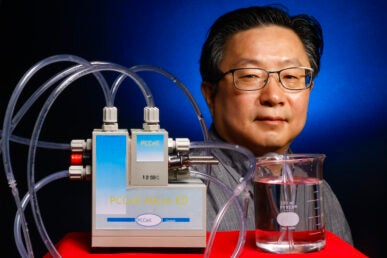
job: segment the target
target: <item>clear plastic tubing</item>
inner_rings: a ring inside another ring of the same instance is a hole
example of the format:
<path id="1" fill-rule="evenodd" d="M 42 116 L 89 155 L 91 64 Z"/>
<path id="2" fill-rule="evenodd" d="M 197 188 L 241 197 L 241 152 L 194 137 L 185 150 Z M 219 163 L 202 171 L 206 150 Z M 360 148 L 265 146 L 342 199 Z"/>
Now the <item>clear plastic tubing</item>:
<path id="1" fill-rule="evenodd" d="M 154 107 L 154 101 L 153 96 L 150 90 L 145 82 L 135 72 L 130 70 L 130 69 L 114 63 L 104 62 L 92 62 L 93 67 L 86 67 L 81 70 L 77 71 L 77 73 L 73 75 L 71 80 L 75 80 L 81 77 L 90 73 L 93 73 L 101 71 L 115 71 L 121 73 L 121 77 L 120 75 L 119 78 L 124 77 L 119 82 L 115 81 L 109 93 L 111 102 L 111 105 L 113 105 L 118 90 L 121 83 L 124 78 L 128 77 L 132 79 L 139 87 L 145 99 L 147 107 Z"/>
<path id="2" fill-rule="evenodd" d="M 32 105 L 43 93 L 60 80 L 86 67 L 92 66 L 92 64 L 85 61 L 80 65 L 73 66 L 57 74 L 51 78 L 36 90 L 20 109 L 13 119 L 13 124 L 17 124 L 21 118 L 28 110 Z M 110 93 L 109 87 L 104 77 L 100 73 L 96 73 L 95 75 L 102 88 L 107 106 L 112 106 L 113 103 L 111 98 Z"/>
<path id="3" fill-rule="evenodd" d="M 19 110 L 12 120 L 11 128 L 11 132 L 12 132 L 26 112 L 27 112 L 34 102 L 50 87 L 55 83 L 67 76 L 84 68 L 85 66 L 81 65 L 77 65 L 69 68 L 65 70 L 53 77 L 40 87 L 24 104 Z M 100 83 L 104 90 L 106 103 L 107 106 L 113 106 L 115 96 L 112 96 L 109 92 L 108 84 L 104 78 L 100 73 L 96 73 L 95 75 Z M 38 147 L 48 148 L 53 149 L 69 149 L 71 145 L 67 144 L 54 143 L 46 142 L 39 142 Z M 145 82 L 139 77 L 135 74 L 132 74 L 132 79 L 135 80 L 138 85 L 142 85 L 141 88 L 146 90 L 143 90 L 144 96 L 149 91 Z M 17 142 L 24 144 L 28 144 L 29 139 L 25 139 L 11 135 L 11 139 Z M 146 101 L 148 106 L 154 106 L 153 98 L 150 94 L 150 96 L 146 96 Z M 82 62 L 87 65 L 104 64 L 109 64 L 105 62 L 92 62 L 88 63 L 85 61 Z M 80 59 L 79 62 L 84 59 L 76 58 Z M 0 138 L 0 146 L 2 140 Z M 0 149 L 0 155 L 1 153 L 1 147 Z M 2 132 L 0 129 L 0 133 Z"/>
<path id="4" fill-rule="evenodd" d="M 128 69 L 129 73 L 132 80 L 133 80 L 139 85 L 146 100 L 146 103 L 148 107 L 153 107 L 155 106 L 153 96 L 150 92 L 149 88 L 148 88 L 146 83 L 142 80 L 142 78 L 138 76 L 135 72 Z M 111 89 L 111 95 L 113 103 L 114 103 L 117 92 L 121 84 L 128 76 L 127 74 L 121 74 L 114 82 Z M 101 62 L 101 64 L 105 64 L 103 63 Z"/>
<path id="5" fill-rule="evenodd" d="M 20 85 L 24 88 L 25 84 L 29 81 L 34 74 L 44 67 L 53 63 L 60 62 L 71 61 L 80 64 L 69 68 L 57 74 L 51 78 L 36 91 L 26 102 L 20 109 L 18 113 L 14 117 L 12 123 L 12 127 L 19 122 L 21 118 L 37 99 L 50 87 L 55 83 L 67 76 L 77 71 L 86 67 L 91 67 L 93 64 L 79 57 L 70 55 L 60 55 L 48 58 L 41 61 L 32 67 L 23 77 L 20 81 L 18 85 Z M 94 73 L 101 86 L 104 94 L 107 106 L 112 106 L 112 102 L 110 94 L 108 85 L 104 77 L 99 73 Z"/>
<path id="6" fill-rule="evenodd" d="M 8 104 L 5 115 L 4 119 L 3 124 L 2 136 L 0 140 L 0 152 L 2 152 L 3 157 L 4 169 L 7 179 L 8 183 L 10 187 L 15 200 L 16 206 L 21 214 L 22 225 L 24 236 L 29 254 L 33 258 L 33 253 L 31 241 L 29 236 L 27 224 L 25 219 L 24 214 L 21 209 L 20 202 L 19 192 L 16 185 L 16 181 L 13 173 L 9 149 L 9 143 L 12 131 L 16 124 L 12 125 L 12 116 L 18 99 L 20 95 L 26 84 L 34 74 L 42 68 L 50 64 L 57 62 L 72 62 L 87 63 L 85 60 L 76 56 L 68 55 L 57 55 L 45 59 L 39 62 L 26 72 L 22 78 L 17 84 Z M 108 90 L 105 86 L 105 96 L 107 96 Z M 101 77 L 98 78 L 103 82 Z"/>
<path id="7" fill-rule="evenodd" d="M 233 194 L 219 212 L 216 217 L 213 225 L 211 231 L 206 250 L 205 257 L 209 257 L 209 252 L 212 248 L 216 233 L 222 219 L 229 206 L 235 201 L 238 201 L 237 197 L 244 191 L 247 185 L 253 178 L 256 166 L 256 159 L 252 152 L 245 148 L 238 145 L 234 145 L 226 143 L 212 142 L 207 142 L 203 143 L 199 142 L 192 142 L 190 148 L 193 149 L 208 149 L 212 148 L 219 149 L 226 149 L 236 151 L 246 156 L 249 162 L 248 169 L 247 173 L 244 175 L 243 179 L 236 187 L 233 192 Z M 244 245 L 246 238 L 246 218 L 243 213 L 241 216 L 242 223 L 239 237 L 237 247 L 234 251 L 232 257 L 238 257 Z"/>
<path id="8" fill-rule="evenodd" d="M 57 62 L 76 62 L 80 64 L 69 68 L 56 75 L 49 80 L 36 90 L 28 99 L 19 110 L 13 118 L 10 127 L 10 138 L 12 138 L 12 131 L 17 125 L 25 114 L 39 97 L 55 83 L 61 79 L 78 70 L 85 66 L 89 66 L 92 64 L 79 57 L 70 55 L 58 55 L 42 60 L 27 71 L 18 84 L 15 91 L 19 89 L 21 91 L 32 77 L 37 72 L 44 67 Z M 107 105 L 111 106 L 112 101 L 109 92 L 109 88 L 107 83 L 103 76 L 99 73 L 94 74 L 102 87 Z M 54 143 L 43 143 L 42 147 L 54 148 L 56 147 Z M 25 141 L 20 137 L 13 137 L 17 141 L 24 144 Z M 61 149 L 67 149 L 67 145 L 59 145 L 58 148 Z M 0 140 L 0 145 L 2 145 L 2 141 L 4 140 L 4 136 Z M 0 154 L 2 150 L 0 147 Z M 2 129 L 1 133 L 4 131 Z"/>
<path id="9" fill-rule="evenodd" d="M 60 257 L 54 245 L 48 235 L 41 217 L 36 195 L 34 188 L 35 182 L 34 167 L 38 138 L 46 116 L 50 108 L 56 99 L 64 89 L 66 89 L 72 82 L 85 75 L 101 71 L 114 71 L 123 73 L 132 78 L 133 72 L 124 67 L 114 64 L 103 63 L 105 64 L 96 64 L 91 67 L 86 68 L 70 76 L 59 85 L 54 90 L 47 99 L 43 106 L 35 123 L 34 129 L 31 138 L 28 155 L 27 174 L 28 187 L 31 197 L 31 206 L 36 224 L 40 235 L 48 250 L 53 257 Z M 146 91 L 148 89 L 142 89 L 146 94 L 146 96 L 152 96 L 151 93 Z"/>
<path id="10" fill-rule="evenodd" d="M 59 143 L 43 141 L 39 141 L 37 147 L 42 148 L 50 149 L 63 150 L 69 150 L 71 149 L 71 145 L 68 143 Z M 10 140 L 10 141 L 21 144 L 25 145 L 29 145 L 30 141 L 30 139 L 14 135 L 11 135 Z M 3 130 L 0 130 L 0 135 L 2 131 Z M 1 154 L 1 150 L 0 148 L 0 152 Z"/>
<path id="11" fill-rule="evenodd" d="M 39 97 L 54 84 L 65 77 L 69 75 L 86 66 L 89 66 L 93 63 L 89 63 L 85 60 L 76 56 L 64 56 L 54 56 L 60 59 L 53 58 L 55 61 L 55 62 L 64 61 L 76 61 L 84 65 L 77 65 L 69 68 L 56 75 L 50 79 L 40 87 L 32 94 L 15 115 L 12 120 L 10 132 L 12 133 L 13 130 L 17 125 L 25 114 Z M 109 92 L 109 88 L 107 83 L 103 76 L 99 73 L 94 74 L 102 87 L 104 94 L 107 106 L 111 106 L 112 101 Z M 66 145 L 53 143 L 46 142 L 42 143 L 39 143 L 39 147 L 42 147 L 54 149 L 67 149 L 71 146 L 67 144 Z M 35 71 L 33 73 L 27 72 L 25 76 L 21 80 L 24 89 L 25 85 L 38 70 L 34 69 L 35 66 L 29 70 Z M 50 58 L 42 61 L 37 64 L 39 69 L 43 68 L 43 67 L 53 63 L 50 61 L 46 63 L 45 60 L 51 60 L 52 58 Z M 14 137 L 11 133 L 11 138 L 20 143 L 24 144 L 29 139 L 24 139 L 20 137 Z M 2 140 L 4 140 L 0 138 L 0 146 Z M 0 147 L 0 154 L 2 149 Z M 68 57 L 69 60 L 65 59 Z"/>
<path id="12" fill-rule="evenodd" d="M 13 120 L 12 117 L 17 101 L 22 91 L 27 83 L 32 77 L 37 72 L 44 67 L 57 62 L 73 62 L 82 63 L 86 65 L 89 64 L 87 61 L 79 57 L 71 55 L 57 55 L 44 59 L 36 64 L 26 72 L 22 78 L 18 83 L 10 99 L 5 115 L 3 125 L 2 135 L 1 140 L 1 149 L 5 154 L 3 153 L 5 164 L 5 170 L 7 178 L 11 180 L 14 180 L 12 169 L 10 165 L 9 147 L 8 143 L 11 136 L 12 131 L 17 124 L 25 113 L 42 93 L 51 85 L 48 83 L 42 87 L 34 94 L 28 100 L 22 107 Z M 97 77 L 103 87 L 105 96 L 108 101 L 109 91 L 108 86 L 105 80 L 101 76 L 97 74 Z"/>
<path id="13" fill-rule="evenodd" d="M 14 232 L 15 242 L 18 250 L 21 257 L 28 257 L 28 254 L 23 243 L 21 232 L 20 212 L 18 210 L 15 217 L 14 226 Z M 61 171 L 51 174 L 48 176 L 44 178 L 37 183 L 34 188 L 37 193 L 41 188 L 54 181 L 64 178 L 68 178 L 69 176 L 69 172 L 68 170 L 66 171 Z M 21 202 L 21 206 L 23 210 L 24 211 L 30 200 L 30 195 L 28 192 L 24 197 Z"/>
<path id="14" fill-rule="evenodd" d="M 205 173 L 193 170 L 190 170 L 190 175 L 194 177 L 201 178 L 216 184 L 222 187 L 230 196 L 230 198 L 233 194 L 233 190 L 230 187 L 220 180 Z M 243 250 L 244 241 L 243 237 L 241 240 L 241 236 L 244 234 L 240 234 L 238 242 L 236 247 L 234 250 L 232 257 L 237 257 L 239 256 L 241 251 Z M 211 253 L 212 249 L 212 243 L 206 247 L 204 258 L 205 257 L 209 257 Z M 243 211 L 240 205 L 239 204 L 238 206 L 239 202 L 237 202 L 238 211 L 239 211 L 241 216 L 243 216 Z M 243 230 L 244 225 L 243 220 L 241 220 L 241 232 L 245 232 Z"/>
<path id="15" fill-rule="evenodd" d="M 199 121 L 203 135 L 205 141 L 209 140 L 208 131 L 204 120 L 203 115 L 197 103 L 192 95 L 187 88 L 177 77 L 163 69 L 158 67 L 147 65 L 138 65 L 130 68 L 130 70 L 135 71 L 133 72 L 149 71 L 156 72 L 164 76 L 169 79 L 174 83 L 182 90 L 189 100 L 194 109 Z"/>
<path id="16" fill-rule="evenodd" d="M 291 203 L 295 203 L 296 186 L 294 183 L 293 175 L 292 174 L 292 170 L 288 163 L 286 161 L 288 157 L 288 151 L 285 151 L 283 156 L 282 157 L 283 161 L 282 170 L 282 181 L 284 184 L 284 197 L 283 195 L 285 205 L 289 205 Z M 288 234 L 289 251 L 294 251 L 293 231 L 294 230 L 289 227 L 281 227 L 281 234 L 278 240 L 278 242 L 280 242 L 284 240 L 286 234 Z M 290 195 L 289 197 L 289 193 L 290 191 Z"/>

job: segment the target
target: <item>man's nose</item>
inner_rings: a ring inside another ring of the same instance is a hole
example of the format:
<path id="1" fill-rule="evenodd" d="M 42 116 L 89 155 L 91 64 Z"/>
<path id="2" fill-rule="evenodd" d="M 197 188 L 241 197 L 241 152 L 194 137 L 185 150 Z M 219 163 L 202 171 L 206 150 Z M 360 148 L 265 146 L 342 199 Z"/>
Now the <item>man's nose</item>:
<path id="1" fill-rule="evenodd" d="M 273 106 L 280 104 L 283 104 L 285 99 L 283 86 L 281 84 L 280 79 L 278 73 L 269 73 L 269 75 L 267 83 L 263 89 L 262 88 L 259 96 L 259 100 L 262 105 Z"/>

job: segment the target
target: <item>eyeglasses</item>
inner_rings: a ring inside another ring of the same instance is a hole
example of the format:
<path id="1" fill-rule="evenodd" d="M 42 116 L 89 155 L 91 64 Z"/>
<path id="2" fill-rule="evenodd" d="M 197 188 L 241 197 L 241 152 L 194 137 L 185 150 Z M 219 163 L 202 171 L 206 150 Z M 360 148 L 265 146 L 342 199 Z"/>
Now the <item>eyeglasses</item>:
<path id="1" fill-rule="evenodd" d="M 247 91 L 252 91 L 259 90 L 265 87 L 269 80 L 269 75 L 273 73 L 278 74 L 279 81 L 281 85 L 285 88 L 289 90 L 303 90 L 309 88 L 312 84 L 313 72 L 313 68 L 303 67 L 291 67 L 283 69 L 276 71 L 269 71 L 259 68 L 240 68 L 232 69 L 222 74 L 221 80 L 225 75 L 232 73 L 234 87 L 240 90 Z"/>

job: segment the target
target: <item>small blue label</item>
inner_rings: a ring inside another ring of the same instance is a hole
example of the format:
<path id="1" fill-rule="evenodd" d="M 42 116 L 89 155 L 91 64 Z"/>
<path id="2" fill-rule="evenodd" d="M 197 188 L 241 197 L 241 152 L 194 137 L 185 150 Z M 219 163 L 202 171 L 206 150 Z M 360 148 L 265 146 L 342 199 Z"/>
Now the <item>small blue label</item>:
<path id="1" fill-rule="evenodd" d="M 185 217 L 179 218 L 169 217 L 165 218 L 161 218 L 156 215 L 148 215 L 146 218 L 145 215 L 138 216 L 137 219 L 132 217 L 109 217 L 107 218 L 107 222 L 136 222 L 139 224 L 144 224 L 145 221 L 149 224 L 153 224 L 157 225 L 161 222 L 174 222 L 179 223 L 183 222 L 187 223 L 190 222 L 190 218 L 183 218 Z"/>
<path id="2" fill-rule="evenodd" d="M 137 149 L 137 161 L 164 161 L 164 135 L 162 134 L 148 134 L 140 135 L 142 134 L 138 135 L 137 136 L 137 143 L 136 141 Z"/>
<path id="3" fill-rule="evenodd" d="M 107 222 L 135 222 L 135 218 L 118 217 L 108 217 L 107 220 Z"/>

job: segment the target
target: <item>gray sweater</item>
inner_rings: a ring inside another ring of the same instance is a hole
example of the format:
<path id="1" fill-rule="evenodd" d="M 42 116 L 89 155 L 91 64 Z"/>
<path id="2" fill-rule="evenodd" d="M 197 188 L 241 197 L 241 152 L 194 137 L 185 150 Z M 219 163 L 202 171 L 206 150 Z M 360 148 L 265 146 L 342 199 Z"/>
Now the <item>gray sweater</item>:
<path id="1" fill-rule="evenodd" d="M 211 149 L 211 153 L 216 159 L 220 161 L 220 164 L 211 168 L 211 175 L 217 178 L 227 185 L 233 190 L 247 171 L 247 166 L 248 162 L 245 156 L 235 151 L 231 151 L 222 149 Z M 353 245 L 351 232 L 341 206 L 337 198 L 328 183 L 324 180 L 321 186 L 326 225 L 326 229 L 330 231 L 352 245 Z M 229 195 L 225 192 L 224 188 L 214 183 L 210 183 L 207 192 L 207 230 L 210 232 L 215 219 L 219 211 L 229 199 Z M 220 231 L 228 231 L 239 230 L 241 225 L 240 212 L 237 208 L 237 205 L 234 204 L 230 206 L 222 220 L 218 229 Z M 253 190 L 252 182 L 249 182 L 248 187 L 249 196 L 247 222 L 247 230 L 255 230 L 254 213 Z M 209 132 L 210 140 L 217 142 L 223 142 L 212 127 Z M 193 169 L 200 171 L 206 171 L 205 166 L 198 166 Z M 242 198 L 239 200 L 242 202 Z"/>

